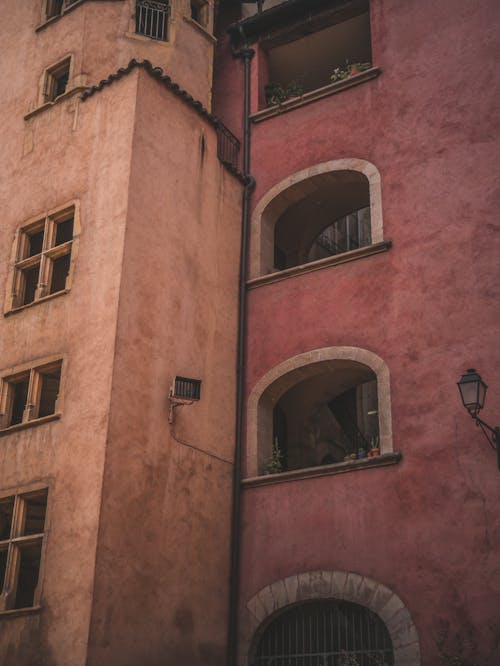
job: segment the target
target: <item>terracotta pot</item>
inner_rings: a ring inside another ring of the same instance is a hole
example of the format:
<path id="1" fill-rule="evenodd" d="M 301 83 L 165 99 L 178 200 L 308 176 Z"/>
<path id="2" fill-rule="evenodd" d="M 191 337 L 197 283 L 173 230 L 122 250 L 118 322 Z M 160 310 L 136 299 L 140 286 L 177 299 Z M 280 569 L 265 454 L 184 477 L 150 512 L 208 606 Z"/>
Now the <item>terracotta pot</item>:
<path id="1" fill-rule="evenodd" d="M 368 455 L 370 456 L 368 457 L 375 457 L 380 455 L 380 449 L 376 447 L 371 449 Z"/>

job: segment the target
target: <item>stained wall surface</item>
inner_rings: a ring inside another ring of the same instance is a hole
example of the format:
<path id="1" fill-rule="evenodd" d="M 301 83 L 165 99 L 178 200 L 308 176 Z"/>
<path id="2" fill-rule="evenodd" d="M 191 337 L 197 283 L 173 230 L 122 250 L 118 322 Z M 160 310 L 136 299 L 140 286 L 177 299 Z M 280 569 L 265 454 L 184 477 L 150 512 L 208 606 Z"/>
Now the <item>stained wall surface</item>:
<path id="1" fill-rule="evenodd" d="M 241 184 L 218 162 L 215 129 L 200 120 L 201 116 L 144 72 L 140 73 L 124 260 L 103 497 L 89 657 L 90 666 L 109 664 L 214 664 L 224 663 L 227 620 L 230 504 L 234 439 L 234 415 L 237 293 Z M 200 402 L 175 409 L 175 424 L 169 425 L 169 390 L 175 375 L 202 379 Z"/>
<path id="2" fill-rule="evenodd" d="M 498 341 L 498 187 L 495 175 L 499 125 L 494 113 L 499 92 L 491 58 L 499 51 L 496 37 L 500 16 L 496 2 L 405 2 L 371 0 L 372 63 L 383 72 L 374 80 L 252 125 L 251 171 L 256 181 L 253 208 L 271 188 L 298 171 L 340 158 L 358 158 L 373 163 L 381 174 L 384 236 L 394 244 L 388 252 L 249 289 L 247 372 L 248 393 L 274 367 L 301 352 L 344 345 L 366 349 L 383 358 L 390 370 L 394 450 L 402 453 L 403 461 L 396 466 L 250 488 L 244 491 L 241 594 L 242 606 L 266 585 L 304 571 L 352 571 L 385 584 L 399 595 L 412 615 L 420 637 L 423 664 L 440 664 L 437 637 L 448 626 L 448 651 L 458 650 L 460 636 L 466 637 L 465 658 L 488 666 L 498 663 L 499 620 L 498 615 L 500 525 L 496 508 L 500 499 L 495 454 L 462 407 L 455 383 L 467 367 L 476 367 L 490 386 L 484 418 L 493 424 L 499 421 L 496 402 L 500 389 L 496 371 L 500 360 Z M 220 53 L 227 88 L 241 81 L 241 64 Z M 218 97 L 218 113 L 226 119 L 241 117 L 237 100 Z M 251 66 L 256 73 L 259 48 Z"/>
<path id="3" fill-rule="evenodd" d="M 36 663 L 81 665 L 85 663 L 105 446 L 106 441 L 124 232 L 135 99 L 135 81 L 127 81 L 112 101 L 103 99 L 91 109 L 71 98 L 26 121 L 22 118 L 27 107 L 15 94 L 26 82 L 22 66 L 11 96 L 7 92 L 1 115 L 3 148 L 0 179 L 3 208 L 0 250 L 0 279 L 2 300 L 11 298 L 7 289 L 15 231 L 27 220 L 67 202 L 78 201 L 81 225 L 71 291 L 0 319 L 0 370 L 55 356 L 63 359 L 60 399 L 61 419 L 0 437 L 0 489 L 3 495 L 28 490 L 35 486 L 48 486 L 47 532 L 42 571 L 41 612 L 0 619 L 0 661 L 7 666 L 22 666 Z"/>

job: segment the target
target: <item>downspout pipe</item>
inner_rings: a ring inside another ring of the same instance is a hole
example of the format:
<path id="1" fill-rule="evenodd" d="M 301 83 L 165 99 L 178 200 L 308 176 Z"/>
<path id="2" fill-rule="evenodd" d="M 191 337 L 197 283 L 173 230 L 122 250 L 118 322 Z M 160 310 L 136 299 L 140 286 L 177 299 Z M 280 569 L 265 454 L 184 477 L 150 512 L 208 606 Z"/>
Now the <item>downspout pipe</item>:
<path id="1" fill-rule="evenodd" d="M 230 566 L 230 589 L 227 658 L 227 666 L 237 666 L 238 650 L 238 621 L 239 599 L 240 554 L 241 490 L 242 464 L 243 420 L 245 379 L 246 329 L 246 287 L 249 223 L 249 214 L 250 194 L 256 183 L 250 172 L 250 67 L 255 51 L 247 46 L 237 51 L 233 50 L 233 57 L 241 59 L 244 66 L 244 125 L 243 148 L 243 168 L 244 186 L 242 198 L 242 229 L 241 233 L 238 311 L 237 369 L 235 448 L 235 457 L 233 471 Z"/>

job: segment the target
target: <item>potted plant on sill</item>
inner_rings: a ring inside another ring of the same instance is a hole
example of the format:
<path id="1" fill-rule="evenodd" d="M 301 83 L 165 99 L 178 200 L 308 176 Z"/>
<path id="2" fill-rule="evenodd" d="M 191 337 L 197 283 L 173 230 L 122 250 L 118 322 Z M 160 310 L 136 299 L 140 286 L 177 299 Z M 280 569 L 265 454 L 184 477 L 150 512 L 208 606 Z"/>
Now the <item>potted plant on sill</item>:
<path id="1" fill-rule="evenodd" d="M 380 456 L 379 436 L 376 436 L 371 438 L 370 445 L 370 449 L 368 453 L 368 457 L 373 457 Z"/>
<path id="2" fill-rule="evenodd" d="M 279 447 L 278 438 L 276 437 L 273 444 L 272 449 L 271 455 L 265 469 L 265 474 L 277 474 L 283 472 L 283 455 Z"/>
<path id="3" fill-rule="evenodd" d="M 285 87 L 278 83 L 268 83 L 265 87 L 265 92 L 266 104 L 268 107 L 282 104 L 289 99 L 302 96 L 304 90 L 302 85 L 297 80 L 293 80 Z"/>
<path id="4" fill-rule="evenodd" d="M 349 64 L 347 60 L 345 67 L 339 67 L 335 68 L 333 73 L 330 78 L 332 82 L 337 82 L 351 77 L 361 73 L 371 68 L 373 63 L 369 62 L 360 62 L 350 63 Z"/>

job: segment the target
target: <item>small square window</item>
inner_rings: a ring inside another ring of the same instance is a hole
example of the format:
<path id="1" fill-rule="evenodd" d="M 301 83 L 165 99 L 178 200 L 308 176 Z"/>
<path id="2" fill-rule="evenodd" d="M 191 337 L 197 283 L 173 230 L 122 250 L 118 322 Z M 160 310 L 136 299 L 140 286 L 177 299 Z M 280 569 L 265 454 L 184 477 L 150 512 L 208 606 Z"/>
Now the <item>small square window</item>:
<path id="1" fill-rule="evenodd" d="M 209 20 L 209 8 L 207 0 L 191 0 L 190 4 L 191 12 L 191 18 L 203 27 L 207 27 Z"/>
<path id="2" fill-rule="evenodd" d="M 178 376 L 175 377 L 174 386 L 173 397 L 176 398 L 191 400 L 199 400 L 201 391 L 201 380 L 194 379 Z"/>
<path id="3" fill-rule="evenodd" d="M 14 268 L 14 282 L 12 302 L 12 308 L 22 307 L 49 295 L 64 291 L 67 287 L 68 278 L 71 267 L 71 260 L 74 229 L 74 207 L 49 216 L 20 230 L 17 252 L 17 258 Z"/>
<path id="4" fill-rule="evenodd" d="M 53 18 L 53 17 L 61 15 L 63 8 L 64 0 L 47 0 L 46 9 L 46 15 L 47 19 Z"/>
<path id="5" fill-rule="evenodd" d="M 136 0 L 135 7 L 135 33 L 162 41 L 168 41 L 168 22 L 170 11 L 170 6 L 168 0 Z"/>
<path id="6" fill-rule="evenodd" d="M 47 70 L 45 79 L 44 100 L 46 102 L 54 101 L 58 97 L 66 92 L 70 70 L 70 57 Z"/>
<path id="7" fill-rule="evenodd" d="M 47 488 L 33 493 L 20 494 L 0 499 L 0 611 L 33 607 L 39 600 L 38 586 L 42 554 L 48 493 Z"/>
<path id="8" fill-rule="evenodd" d="M 42 366 L 38 366 L 17 374 L 4 377 L 2 381 L 1 408 L 1 421 L 0 430 L 55 414 L 57 410 L 57 405 L 61 376 L 62 361 L 61 360 Z"/>

